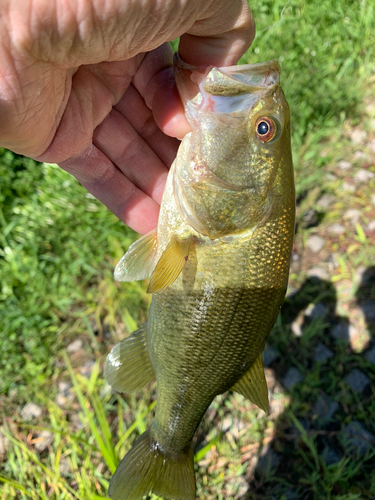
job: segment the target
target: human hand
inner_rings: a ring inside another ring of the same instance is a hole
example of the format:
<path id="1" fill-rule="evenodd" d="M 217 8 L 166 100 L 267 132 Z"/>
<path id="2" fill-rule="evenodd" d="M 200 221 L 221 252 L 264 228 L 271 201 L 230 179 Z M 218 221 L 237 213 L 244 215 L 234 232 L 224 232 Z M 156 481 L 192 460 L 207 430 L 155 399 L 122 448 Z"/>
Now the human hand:
<path id="1" fill-rule="evenodd" d="M 1 0 L 0 8 L 0 145 L 21 154 L 46 162 L 55 162 L 70 173 L 124 222 L 140 233 L 146 233 L 156 226 L 161 199 L 168 170 L 176 154 L 179 142 L 175 137 L 183 137 L 189 129 L 173 78 L 172 67 L 172 50 L 167 42 L 180 36 L 179 54 L 188 64 L 204 67 L 209 65 L 224 66 L 235 64 L 252 42 L 255 30 L 253 20 L 245 0 L 188 0 L 176 2 L 172 0 Z"/>

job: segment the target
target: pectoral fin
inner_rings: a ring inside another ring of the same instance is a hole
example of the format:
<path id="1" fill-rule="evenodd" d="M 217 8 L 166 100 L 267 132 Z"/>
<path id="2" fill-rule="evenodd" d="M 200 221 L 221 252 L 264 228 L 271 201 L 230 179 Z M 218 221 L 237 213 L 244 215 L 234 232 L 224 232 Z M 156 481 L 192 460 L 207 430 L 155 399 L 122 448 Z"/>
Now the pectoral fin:
<path id="1" fill-rule="evenodd" d="M 156 263 L 157 237 L 157 232 L 156 229 L 143 236 L 130 246 L 128 250 L 116 266 L 114 276 L 117 281 L 134 281 L 149 278 L 154 270 Z"/>
<path id="2" fill-rule="evenodd" d="M 263 367 L 262 355 L 261 352 L 255 361 L 244 375 L 237 382 L 232 389 L 241 394 L 267 413 L 269 412 L 268 390 Z"/>
<path id="3" fill-rule="evenodd" d="M 177 279 L 188 259 L 189 250 L 192 237 L 181 239 L 175 236 L 174 235 L 160 258 L 152 274 L 147 292 L 148 293 L 152 293 L 159 292 L 167 288 Z"/>

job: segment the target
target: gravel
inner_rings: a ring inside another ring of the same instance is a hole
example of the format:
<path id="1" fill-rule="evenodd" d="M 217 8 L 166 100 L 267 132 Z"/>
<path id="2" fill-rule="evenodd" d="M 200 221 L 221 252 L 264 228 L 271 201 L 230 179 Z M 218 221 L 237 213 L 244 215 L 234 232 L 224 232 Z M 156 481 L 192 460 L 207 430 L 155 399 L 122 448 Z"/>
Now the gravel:
<path id="1" fill-rule="evenodd" d="M 348 220 L 352 223 L 354 224 L 358 223 L 360 219 L 362 214 L 361 213 L 358 209 L 348 209 L 344 214 L 344 219 Z"/>
<path id="2" fill-rule="evenodd" d="M 374 173 L 364 169 L 361 169 L 355 174 L 354 179 L 358 182 L 368 182 L 375 177 L 375 175 Z"/>
<path id="3" fill-rule="evenodd" d="M 322 422 L 326 422 L 332 419 L 333 415 L 337 410 L 339 406 L 338 402 L 334 400 L 325 393 L 319 394 L 319 396 L 314 406 L 313 410 L 313 414 Z"/>
<path id="4" fill-rule="evenodd" d="M 360 422 L 356 421 L 352 421 L 341 430 L 338 436 L 339 439 L 346 451 L 353 453 L 364 454 L 375 446 L 375 436 L 365 429 Z"/>
<path id="5" fill-rule="evenodd" d="M 35 444 L 35 449 L 40 453 L 46 450 L 50 445 L 53 442 L 54 436 L 52 433 L 46 430 L 42 430 L 37 436 L 37 440 Z"/>
<path id="6" fill-rule="evenodd" d="M 328 271 L 328 270 L 323 267 L 319 266 L 314 266 L 316 267 L 310 268 L 307 272 L 307 276 L 312 277 L 316 277 L 321 279 L 322 280 L 330 281 L 330 275 Z"/>
<path id="7" fill-rule="evenodd" d="M 321 342 L 315 347 L 314 360 L 316 362 L 323 362 L 333 357 L 334 355 L 335 354 L 322 343 Z"/>
<path id="8" fill-rule="evenodd" d="M 338 235 L 345 233 L 346 228 L 342 224 L 336 223 L 334 223 L 327 227 L 327 231 L 331 234 Z"/>
<path id="9" fill-rule="evenodd" d="M 314 253 L 319 253 L 323 248 L 325 244 L 325 240 L 321 237 L 316 235 L 311 235 L 307 240 L 307 245 L 310 250 Z"/>
<path id="10" fill-rule="evenodd" d="M 327 466 L 337 463 L 342 459 L 342 454 L 337 451 L 332 447 L 328 446 L 324 449 L 323 454 L 324 458 Z"/>
<path id="11" fill-rule="evenodd" d="M 66 349 L 68 353 L 72 353 L 77 352 L 83 347 L 83 343 L 81 339 L 76 339 L 68 345 Z"/>
<path id="12" fill-rule="evenodd" d="M 305 316 L 311 319 L 318 318 L 322 318 L 326 317 L 329 311 L 328 307 L 324 305 L 325 304 L 318 302 L 320 303 L 314 304 L 310 304 L 307 308 L 305 312 Z"/>
<path id="13" fill-rule="evenodd" d="M 4 430 L 4 427 L 1 426 L 0 429 L 0 462 L 3 460 L 6 454 L 8 447 L 8 442 L 7 438 L 3 435 L 2 430 Z"/>
<path id="14" fill-rule="evenodd" d="M 30 402 L 25 405 L 22 409 L 20 414 L 23 421 L 31 421 L 31 420 L 40 418 L 42 415 L 42 408 L 38 405 L 36 403 Z"/>
<path id="15" fill-rule="evenodd" d="M 375 347 L 373 347 L 370 351 L 366 352 L 365 355 L 366 360 L 373 364 L 375 364 Z"/>
<path id="16" fill-rule="evenodd" d="M 279 354 L 272 346 L 267 346 L 264 351 L 263 354 L 263 362 L 264 366 L 269 367 L 272 363 L 278 359 L 280 355 Z"/>
<path id="17" fill-rule="evenodd" d="M 352 166 L 351 162 L 343 160 L 342 160 L 337 163 L 337 166 L 339 169 L 344 171 L 350 169 Z"/>
<path id="18" fill-rule="evenodd" d="M 352 390 L 358 393 L 362 393 L 368 385 L 370 382 L 369 378 L 362 372 L 358 369 L 353 369 L 344 379 L 344 381 L 350 386 Z"/>
<path id="19" fill-rule="evenodd" d="M 351 131 L 350 138 L 353 143 L 354 144 L 359 145 L 365 142 L 367 135 L 366 131 L 359 129 L 355 129 Z"/>
<path id="20" fill-rule="evenodd" d="M 296 367 L 293 367 L 289 368 L 283 380 L 283 384 L 286 390 L 290 391 L 292 389 L 299 383 L 303 381 L 303 377 L 302 375 Z"/>

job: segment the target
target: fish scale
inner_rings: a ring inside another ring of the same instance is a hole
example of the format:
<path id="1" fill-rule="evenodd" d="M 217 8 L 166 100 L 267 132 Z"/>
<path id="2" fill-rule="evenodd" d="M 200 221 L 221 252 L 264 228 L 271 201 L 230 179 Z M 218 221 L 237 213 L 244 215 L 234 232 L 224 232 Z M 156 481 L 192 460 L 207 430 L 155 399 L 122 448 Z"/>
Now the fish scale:
<path id="1" fill-rule="evenodd" d="M 195 486 L 192 440 L 199 423 L 215 396 L 229 390 L 237 390 L 267 412 L 268 396 L 261 354 L 285 297 L 294 232 L 295 195 L 290 143 L 289 110 L 278 81 L 278 64 L 273 61 L 264 64 L 224 69 L 213 69 L 204 74 L 179 66 L 175 68 L 178 87 L 183 99 L 185 86 L 200 80 L 198 96 L 186 103 L 186 114 L 194 130 L 183 139 L 176 159 L 170 170 L 162 202 L 157 230 L 145 236 L 131 246 L 116 268 L 115 279 L 128 280 L 150 277 L 149 290 L 153 295 L 147 323 L 114 347 L 106 362 L 105 375 L 110 384 L 120 392 L 136 391 L 156 376 L 157 386 L 157 403 L 154 421 L 146 432 L 140 436 L 120 464 L 111 481 L 109 495 L 115 500 L 139 500 L 151 491 L 161 496 L 178 500 L 194 500 Z M 263 125 L 259 132 L 256 124 L 263 121 Z"/>

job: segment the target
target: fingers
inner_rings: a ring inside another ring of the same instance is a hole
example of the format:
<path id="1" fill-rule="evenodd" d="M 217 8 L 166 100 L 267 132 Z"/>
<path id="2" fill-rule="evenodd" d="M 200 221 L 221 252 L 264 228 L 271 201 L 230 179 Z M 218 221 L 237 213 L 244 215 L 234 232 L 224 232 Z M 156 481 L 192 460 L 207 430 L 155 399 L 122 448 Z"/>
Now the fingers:
<path id="1" fill-rule="evenodd" d="M 240 58 L 250 46 L 255 36 L 255 25 L 253 17 L 246 0 L 231 1 L 229 5 L 226 0 L 223 0 L 214 2 L 206 16 L 196 21 L 190 29 L 181 37 L 179 47 L 179 52 L 182 58 L 187 62 L 194 65 L 204 67 L 209 65 L 220 66 L 228 66 L 236 64 Z"/>
<path id="2" fill-rule="evenodd" d="M 153 115 L 157 124 L 162 131 L 169 136 L 183 138 L 187 132 L 191 131 L 191 127 L 186 119 L 184 109 L 176 86 L 172 68 L 173 56 L 173 52 L 168 42 L 154 51 L 147 53 L 142 62 L 133 80 L 133 84 L 149 108 L 152 109 Z M 173 162 L 176 151 L 175 147 L 169 150 Z M 163 67 L 160 63 L 161 60 L 168 61 L 168 65 Z M 131 119 L 128 113 L 126 118 Z"/>
<path id="3" fill-rule="evenodd" d="M 155 121 L 151 110 L 146 106 L 142 97 L 134 86 L 131 84 L 126 92 L 115 108 L 127 121 L 137 133 L 149 146 L 160 159 L 163 164 L 169 168 L 175 158 L 179 144 L 179 141 L 171 137 L 166 136 L 160 129 L 158 125 Z M 176 98 L 180 106 L 182 105 L 177 95 Z"/>
<path id="4" fill-rule="evenodd" d="M 131 182 L 159 204 L 160 204 L 168 170 L 160 159 L 149 146 L 136 132 L 125 119 L 117 110 L 113 110 L 103 122 L 95 131 L 93 141 L 96 147 L 104 153 Z"/>
<path id="5" fill-rule="evenodd" d="M 77 158 L 60 163 L 61 167 L 76 177 L 79 182 L 121 220 L 130 227 L 140 234 L 144 234 L 150 231 L 156 227 L 159 213 L 159 205 L 141 190 L 134 185 L 96 146 L 91 145 L 86 151 Z"/>

